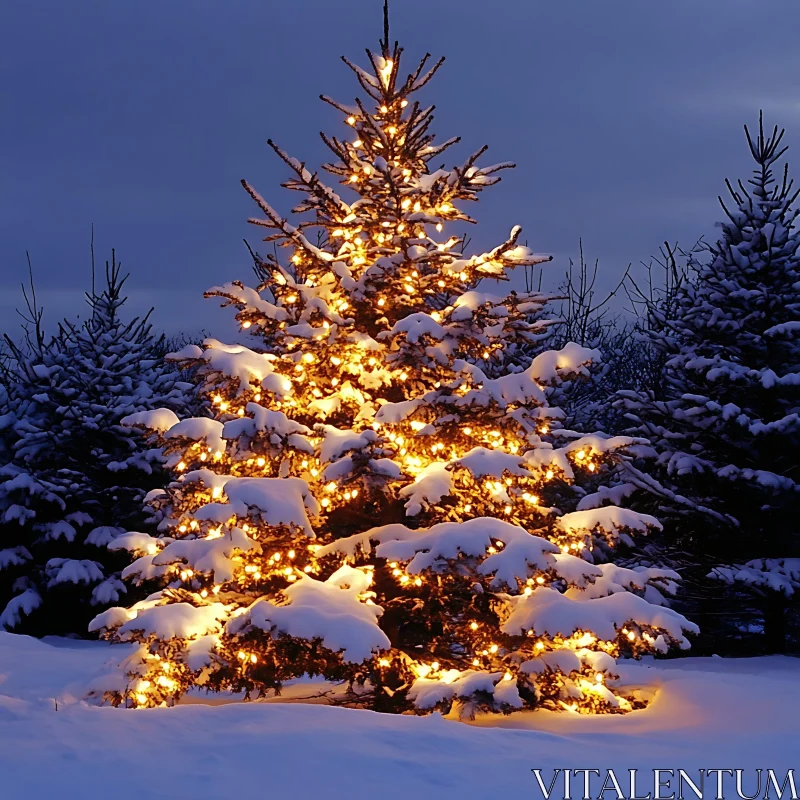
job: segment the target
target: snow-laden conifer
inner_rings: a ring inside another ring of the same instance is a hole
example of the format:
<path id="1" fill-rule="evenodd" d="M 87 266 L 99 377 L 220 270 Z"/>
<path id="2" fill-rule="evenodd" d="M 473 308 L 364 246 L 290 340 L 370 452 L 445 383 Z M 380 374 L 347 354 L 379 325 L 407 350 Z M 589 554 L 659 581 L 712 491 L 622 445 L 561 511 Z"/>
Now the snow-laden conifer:
<path id="1" fill-rule="evenodd" d="M 0 566 L 3 590 L 0 622 L 5 628 L 20 632 L 46 633 L 85 632 L 85 623 L 100 609 L 120 600 L 126 589 L 117 575 L 126 562 L 106 548 L 111 540 L 132 525 L 143 525 L 142 501 L 146 490 L 163 481 L 159 452 L 151 448 L 139 432 L 120 425 L 121 418 L 135 412 L 165 406 L 185 410 L 187 385 L 181 383 L 176 369 L 159 357 L 160 340 L 154 336 L 148 318 L 125 320 L 122 310 L 124 280 L 119 265 L 113 257 L 101 292 L 88 294 L 89 315 L 85 323 L 62 322 L 56 335 L 46 341 L 37 316 L 32 320 L 36 334 L 27 337 L 26 346 L 8 340 L 13 354 L 8 368 L 0 432 L 6 456 L 0 471 Z"/>
<path id="2" fill-rule="evenodd" d="M 642 443 L 637 439 L 563 430 L 560 410 L 547 404 L 546 389 L 585 374 L 598 353 L 573 343 L 538 355 L 523 370 L 503 371 L 505 351 L 539 339 L 549 326 L 539 292 L 499 294 L 482 289 L 482 279 L 507 280 L 509 269 L 548 261 L 520 243 L 520 227 L 486 253 L 466 254 L 456 223 L 471 221 L 464 209 L 511 164 L 479 165 L 482 148 L 452 170 L 437 167 L 441 155 L 457 138 L 436 145 L 430 131 L 432 109 L 415 99 L 442 63 L 427 69 L 427 57 L 403 79 L 400 47 L 390 48 L 387 32 L 367 71 L 349 63 L 368 99 L 348 106 L 323 98 L 344 117 L 348 138 L 322 137 L 336 158 L 324 169 L 340 179 L 348 198 L 272 143 L 293 176 L 285 185 L 303 196 L 294 212 L 310 214 L 293 224 L 244 183 L 264 216 L 251 220 L 289 253 L 255 260 L 260 283 L 253 289 L 236 280 L 207 292 L 235 309 L 237 322 L 256 342 L 253 348 L 207 340 L 171 356 L 194 367 L 215 417 L 180 419 L 164 409 L 130 415 L 126 423 L 151 430 L 179 477 L 148 499 L 161 523 L 156 537 L 132 531 L 111 543 L 137 556 L 123 577 L 154 592 L 132 608 L 113 607 L 91 623 L 115 641 L 138 642 L 140 647 L 97 685 L 96 695 L 117 705 L 146 706 L 174 702 L 189 686 L 265 693 L 300 675 L 321 675 L 340 686 L 338 701 L 390 711 L 448 709 L 456 703 L 502 710 L 542 704 L 585 711 L 630 709 L 636 699 L 614 689 L 616 656 L 686 647 L 694 625 L 662 604 L 679 577 L 666 569 L 621 569 L 607 562 L 619 542 L 659 527 L 658 520 L 620 506 L 633 487 L 621 482 L 620 469 Z"/>
<path id="3" fill-rule="evenodd" d="M 798 193 L 788 176 L 788 164 L 777 179 L 772 171 L 785 152 L 778 128 L 766 136 L 761 121 L 756 137 L 745 131 L 756 169 L 748 182 L 727 183 L 730 199 L 720 199 L 725 216 L 720 239 L 690 255 L 689 273 L 664 302 L 650 303 L 649 344 L 661 353 L 665 365 L 659 391 L 620 393 L 634 434 L 648 437 L 659 452 L 660 479 L 675 492 L 665 507 L 678 518 L 679 545 L 704 564 L 715 565 L 711 576 L 743 586 L 760 587 L 772 600 L 767 622 L 780 622 L 782 601 L 799 589 L 800 562 L 798 461 L 800 448 L 800 229 L 796 226 Z M 779 630 L 775 647 L 783 636 Z"/>

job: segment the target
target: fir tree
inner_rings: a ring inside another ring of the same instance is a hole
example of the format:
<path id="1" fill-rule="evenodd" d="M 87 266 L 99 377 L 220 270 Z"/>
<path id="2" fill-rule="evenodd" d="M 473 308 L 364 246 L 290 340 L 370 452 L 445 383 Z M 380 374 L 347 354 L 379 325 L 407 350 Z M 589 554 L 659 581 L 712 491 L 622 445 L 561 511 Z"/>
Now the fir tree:
<path id="1" fill-rule="evenodd" d="M 189 686 L 257 692 L 278 691 L 285 679 L 316 673 L 341 684 L 334 700 L 391 711 L 486 707 L 497 711 L 542 704 L 585 711 L 630 709 L 637 699 L 614 691 L 614 655 L 685 647 L 692 624 L 662 604 L 678 576 L 667 570 L 626 570 L 604 562 L 620 539 L 658 527 L 658 521 L 617 505 L 631 490 L 618 475 L 638 443 L 629 437 L 585 436 L 560 429 L 561 412 L 546 402 L 545 389 L 585 373 L 596 353 L 575 344 L 542 353 L 523 371 L 502 374 L 503 353 L 541 337 L 543 297 L 536 292 L 498 297 L 478 290 L 482 278 L 506 279 L 508 269 L 547 261 L 518 243 L 520 228 L 490 252 L 466 256 L 460 238 L 443 230 L 470 217 L 461 209 L 511 165 L 478 166 L 482 147 L 461 166 L 447 171 L 432 164 L 456 139 L 436 145 L 429 131 L 432 110 L 415 99 L 442 63 L 426 71 L 428 56 L 402 81 L 400 47 L 390 48 L 387 30 L 368 71 L 350 64 L 369 100 L 348 107 L 326 98 L 353 130 L 353 141 L 322 135 L 337 160 L 324 168 L 355 193 L 349 202 L 273 144 L 295 176 L 284 185 L 304 195 L 294 211 L 312 216 L 292 225 L 245 182 L 265 217 L 252 220 L 289 251 L 285 266 L 275 256 L 255 260 L 261 282 L 254 290 L 237 281 L 208 291 L 236 309 L 237 323 L 260 343 L 259 350 L 208 340 L 172 356 L 195 364 L 216 417 L 175 420 L 163 410 L 133 415 L 126 422 L 152 429 L 180 477 L 149 500 L 160 520 L 158 537 L 133 532 L 115 542 L 139 556 L 124 575 L 158 591 L 131 608 L 111 608 L 91 624 L 114 640 L 141 644 L 96 691 L 105 701 L 137 707 L 174 702 Z"/>
<path id="2" fill-rule="evenodd" d="M 725 216 L 720 240 L 689 255 L 689 272 L 663 302 L 650 302 L 649 344 L 661 355 L 664 368 L 660 383 L 650 392 L 621 392 L 632 432 L 649 438 L 658 451 L 659 475 L 672 494 L 664 509 L 676 519 L 671 547 L 686 551 L 695 563 L 713 567 L 711 577 L 753 588 L 764 595 L 768 645 L 773 650 L 783 647 L 783 617 L 785 602 L 800 585 L 800 538 L 798 534 L 800 399 L 800 233 L 795 223 L 799 210 L 794 206 L 797 196 L 785 164 L 782 178 L 776 181 L 772 171 L 787 149 L 781 146 L 783 131 L 765 135 L 761 119 L 757 137 L 744 128 L 756 167 L 748 185 L 726 183 L 731 201 L 720 200 Z"/>
<path id="3" fill-rule="evenodd" d="M 117 576 L 126 559 L 106 547 L 115 536 L 145 520 L 141 507 L 145 491 L 164 480 L 160 456 L 138 432 L 120 425 L 120 418 L 136 411 L 165 405 L 184 411 L 187 385 L 178 382 L 176 370 L 157 358 L 158 341 L 147 318 L 124 321 L 121 310 L 125 300 L 120 266 L 113 256 L 102 292 L 87 294 L 90 316 L 84 324 L 62 323 L 57 334 L 46 341 L 34 296 L 29 306 L 31 327 L 23 345 L 7 339 L 12 354 L 0 427 L 7 462 L 0 470 L 0 567 L 3 571 L 0 623 L 8 629 L 35 634 L 85 632 L 85 624 L 99 609 L 118 601 L 125 588 Z"/>

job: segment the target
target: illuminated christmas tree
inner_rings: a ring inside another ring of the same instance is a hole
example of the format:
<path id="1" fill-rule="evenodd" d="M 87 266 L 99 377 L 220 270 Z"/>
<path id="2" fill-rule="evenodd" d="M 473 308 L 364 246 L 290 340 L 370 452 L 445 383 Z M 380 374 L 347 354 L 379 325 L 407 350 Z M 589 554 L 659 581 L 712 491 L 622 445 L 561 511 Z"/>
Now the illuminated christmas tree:
<path id="1" fill-rule="evenodd" d="M 172 356 L 195 367 L 215 416 L 180 420 L 168 410 L 132 415 L 126 422 L 152 429 L 179 477 L 165 490 L 148 496 L 162 535 L 131 533 L 114 541 L 138 557 L 123 576 L 161 589 L 130 609 L 114 608 L 91 625 L 113 640 L 141 643 L 94 692 L 108 702 L 138 707 L 173 702 L 190 686 L 263 694 L 300 675 L 321 675 L 336 685 L 335 701 L 390 711 L 550 706 L 584 710 L 629 710 L 636 700 L 613 690 L 615 655 L 689 647 L 684 634 L 697 628 L 663 603 L 679 576 L 660 569 L 627 570 L 606 562 L 619 540 L 660 525 L 655 519 L 617 506 L 635 488 L 624 481 L 624 466 L 640 440 L 560 430 L 561 411 L 547 405 L 547 387 L 584 376 L 598 352 L 574 345 L 541 353 L 522 371 L 500 374 L 515 352 L 547 337 L 544 294 L 495 295 L 479 290 L 483 279 L 506 280 L 509 268 L 548 261 L 519 243 L 520 228 L 488 253 L 466 256 L 462 239 L 444 228 L 470 219 L 462 208 L 512 164 L 478 166 L 483 147 L 457 169 L 436 169 L 432 162 L 458 139 L 436 144 L 429 130 L 433 112 L 414 99 L 443 62 L 428 67 L 427 55 L 405 80 L 400 77 L 401 48 L 390 48 L 387 22 L 379 56 L 369 52 L 370 70 L 349 64 L 369 99 L 351 107 L 323 98 L 342 114 L 353 135 L 346 140 L 322 136 L 337 160 L 324 166 L 353 194 L 347 200 L 270 142 L 295 175 L 284 185 L 304 195 L 295 211 L 304 221 L 292 225 L 245 183 L 265 217 L 251 220 L 288 251 L 287 259 L 254 257 L 260 282 L 254 290 L 234 281 L 206 293 L 235 308 L 238 324 L 258 341 L 258 350 L 209 340 Z"/>

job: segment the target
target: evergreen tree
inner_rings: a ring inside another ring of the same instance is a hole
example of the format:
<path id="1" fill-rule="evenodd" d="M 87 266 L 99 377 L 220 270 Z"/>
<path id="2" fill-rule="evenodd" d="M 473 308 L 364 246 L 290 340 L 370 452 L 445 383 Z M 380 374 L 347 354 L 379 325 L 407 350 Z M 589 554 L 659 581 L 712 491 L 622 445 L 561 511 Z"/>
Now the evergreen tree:
<path id="1" fill-rule="evenodd" d="M 387 26 L 379 54 L 369 53 L 370 71 L 349 64 L 370 100 L 348 107 L 323 97 L 344 116 L 355 141 L 322 136 L 338 160 L 324 168 L 355 193 L 348 202 L 298 161 L 271 145 L 295 175 L 285 185 L 304 194 L 294 211 L 312 216 L 292 225 L 245 182 L 265 217 L 252 221 L 290 251 L 284 265 L 274 256 L 255 260 L 262 282 L 253 290 L 236 281 L 208 291 L 236 309 L 237 323 L 260 342 L 260 350 L 208 340 L 172 356 L 195 364 L 216 417 L 175 420 L 164 410 L 131 415 L 126 423 L 152 429 L 180 477 L 149 500 L 160 520 L 158 537 L 132 532 L 114 542 L 138 556 L 124 576 L 156 591 L 137 605 L 105 611 L 91 625 L 114 640 L 141 644 L 95 692 L 108 702 L 139 707 L 174 702 L 189 686 L 257 692 L 278 691 L 287 678 L 318 674 L 341 684 L 335 701 L 392 711 L 486 707 L 497 711 L 542 704 L 585 711 L 630 709 L 638 700 L 613 689 L 616 654 L 665 651 L 696 627 L 662 604 L 678 576 L 666 569 L 626 570 L 604 561 L 621 539 L 659 527 L 656 520 L 616 505 L 630 492 L 619 472 L 639 443 L 629 437 L 585 436 L 561 429 L 559 409 L 548 406 L 544 389 L 585 373 L 596 353 L 574 344 L 538 355 L 524 371 L 502 373 L 503 353 L 541 337 L 543 297 L 536 292 L 498 297 L 478 290 L 482 278 L 505 279 L 510 268 L 547 261 L 518 243 L 520 228 L 491 251 L 468 257 L 443 227 L 469 219 L 462 207 L 512 165 L 478 166 L 482 147 L 461 166 L 447 171 L 431 164 L 455 139 L 436 145 L 429 131 L 432 110 L 415 99 L 442 63 L 425 72 L 428 56 L 402 81 L 399 46 L 390 49 Z"/>
<path id="2" fill-rule="evenodd" d="M 128 528 L 143 523 L 142 503 L 145 491 L 165 480 L 159 452 L 149 447 L 140 433 L 120 425 L 120 418 L 136 411 L 165 406 L 185 410 L 188 385 L 180 383 L 175 369 L 155 356 L 159 345 L 147 318 L 124 321 L 121 310 L 125 300 L 120 266 L 114 256 L 106 268 L 106 284 L 101 293 L 87 294 L 91 314 L 84 324 L 62 323 L 57 334 L 47 341 L 41 327 L 41 311 L 30 305 L 32 328 L 23 345 L 7 340 L 11 352 L 0 432 L 7 463 L 0 468 L 0 567 L 3 576 L 0 623 L 8 629 L 34 634 L 84 632 L 87 621 L 100 609 L 118 601 L 125 588 L 117 576 L 126 559 L 106 548 L 110 541 Z"/>
<path id="3" fill-rule="evenodd" d="M 664 511 L 677 519 L 671 547 L 687 552 L 694 562 L 713 568 L 710 577 L 754 589 L 763 596 L 768 645 L 773 651 L 783 648 L 784 604 L 800 585 L 800 539 L 798 535 L 800 440 L 800 264 L 797 198 L 785 164 L 782 179 L 774 180 L 773 168 L 787 149 L 781 146 L 783 130 L 765 136 L 761 119 L 756 138 L 745 128 L 748 145 L 756 166 L 748 185 L 726 183 L 732 203 L 719 198 L 727 219 L 721 223 L 722 237 L 689 256 L 689 274 L 663 302 L 650 302 L 649 344 L 661 355 L 664 368 L 660 383 L 651 392 L 620 392 L 631 426 L 630 432 L 649 438 L 658 451 L 659 478 L 670 489 Z"/>

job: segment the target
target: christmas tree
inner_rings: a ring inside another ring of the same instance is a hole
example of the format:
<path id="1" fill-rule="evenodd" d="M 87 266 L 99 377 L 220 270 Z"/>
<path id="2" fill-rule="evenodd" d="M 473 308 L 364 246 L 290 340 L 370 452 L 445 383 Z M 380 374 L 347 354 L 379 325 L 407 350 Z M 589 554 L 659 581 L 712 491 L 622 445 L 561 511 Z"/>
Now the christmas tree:
<path id="1" fill-rule="evenodd" d="M 87 294 L 90 316 L 83 325 L 63 321 L 57 334 L 47 340 L 41 325 L 41 309 L 29 303 L 31 325 L 23 345 L 8 339 L 11 355 L 6 372 L 6 388 L 0 397 L 0 454 L 4 454 L 0 475 L 0 566 L 2 581 L 0 624 L 17 632 L 41 634 L 85 632 L 87 623 L 100 609 L 119 601 L 126 588 L 117 575 L 127 560 L 106 548 L 110 541 L 131 526 L 143 524 L 142 502 L 145 492 L 165 480 L 160 452 L 149 447 L 140 432 L 121 426 L 120 419 L 132 412 L 166 406 L 186 412 L 188 385 L 182 383 L 176 369 L 158 357 L 161 341 L 153 335 L 147 318 L 124 321 L 121 308 L 125 301 L 120 265 L 112 255 L 102 292 Z"/>
<path id="2" fill-rule="evenodd" d="M 172 703 L 191 686 L 263 694 L 300 675 L 321 675 L 337 685 L 335 701 L 390 711 L 472 708 L 501 710 L 540 705 L 577 710 L 628 710 L 638 701 L 613 690 L 616 656 L 686 647 L 695 626 L 663 604 L 679 576 L 665 569 L 625 570 L 605 561 L 619 541 L 659 526 L 654 518 L 617 506 L 633 489 L 620 478 L 638 440 L 560 430 L 561 412 L 546 401 L 546 388 L 585 375 L 597 352 L 574 344 L 538 354 L 525 370 L 502 374 L 507 353 L 545 338 L 551 322 L 543 318 L 544 296 L 537 293 L 490 294 L 478 288 L 483 279 L 505 280 L 509 269 L 547 261 L 519 243 L 519 227 L 492 251 L 468 256 L 462 238 L 444 231 L 455 223 L 472 221 L 462 208 L 512 165 L 478 166 L 483 147 L 454 169 L 435 168 L 435 159 L 458 139 L 436 144 L 430 130 L 432 110 L 415 99 L 443 62 L 428 67 L 428 55 L 402 80 L 400 47 L 390 47 L 387 21 L 379 55 L 368 52 L 369 70 L 348 63 L 369 99 L 348 107 L 325 97 L 352 130 L 351 141 L 322 135 L 336 159 L 324 168 L 353 193 L 349 202 L 298 161 L 270 143 L 294 175 L 284 186 L 303 194 L 294 212 L 307 217 L 293 225 L 244 182 L 264 216 L 252 221 L 289 252 L 284 264 L 276 255 L 255 258 L 260 284 L 254 289 L 235 281 L 207 292 L 235 308 L 238 324 L 258 341 L 257 349 L 210 340 L 171 356 L 194 365 L 215 416 L 179 420 L 168 411 L 141 412 L 126 422 L 151 429 L 179 476 L 166 490 L 148 496 L 160 524 L 158 537 L 132 532 L 114 541 L 138 557 L 123 576 L 158 590 L 132 608 L 111 608 L 91 624 L 110 639 L 140 644 L 94 691 L 104 701 L 136 707 Z"/>
<path id="3" fill-rule="evenodd" d="M 767 137 L 760 119 L 757 137 L 745 129 L 749 150 L 757 166 L 747 184 L 726 182 L 731 200 L 720 199 L 725 216 L 720 240 L 689 255 L 689 274 L 663 302 L 649 303 L 648 341 L 665 363 L 660 392 L 621 392 L 632 433 L 648 437 L 658 451 L 659 478 L 669 488 L 662 509 L 676 520 L 670 546 L 687 552 L 711 577 L 760 593 L 769 649 L 783 649 L 785 604 L 800 585 L 800 542 L 796 522 L 800 507 L 797 476 L 800 439 L 800 348 L 796 337 L 800 326 L 800 232 L 794 223 L 800 210 L 793 205 L 798 197 L 785 164 L 782 177 L 776 181 L 772 171 L 786 150 L 777 127 Z"/>

